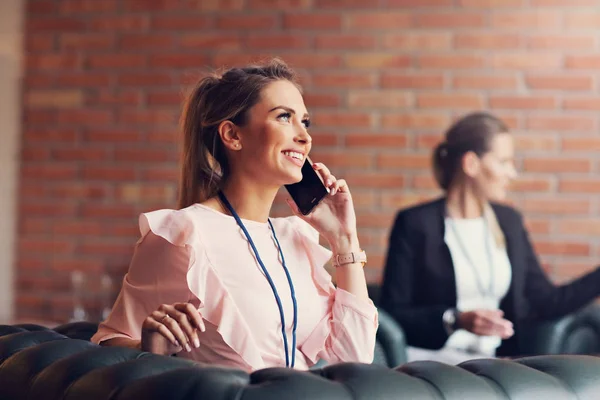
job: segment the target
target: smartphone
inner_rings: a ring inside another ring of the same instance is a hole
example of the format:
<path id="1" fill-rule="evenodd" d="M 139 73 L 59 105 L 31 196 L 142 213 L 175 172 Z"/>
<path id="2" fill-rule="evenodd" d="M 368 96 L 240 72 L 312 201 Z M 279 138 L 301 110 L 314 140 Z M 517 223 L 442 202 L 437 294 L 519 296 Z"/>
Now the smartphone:
<path id="1" fill-rule="evenodd" d="M 308 215 L 329 192 L 318 174 L 319 173 L 312 168 L 312 163 L 307 157 L 301 171 L 303 177 L 301 181 L 293 184 L 284 185 L 288 192 L 300 211 L 304 215 Z"/>

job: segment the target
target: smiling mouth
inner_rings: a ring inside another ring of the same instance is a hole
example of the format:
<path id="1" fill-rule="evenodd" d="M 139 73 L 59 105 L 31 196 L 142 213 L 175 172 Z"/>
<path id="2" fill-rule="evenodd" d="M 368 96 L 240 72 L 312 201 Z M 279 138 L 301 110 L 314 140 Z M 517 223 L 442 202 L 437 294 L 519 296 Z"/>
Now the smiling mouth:
<path id="1" fill-rule="evenodd" d="M 300 161 L 302 161 L 304 160 L 304 156 L 302 153 L 291 151 L 284 151 L 283 154 L 294 159 L 296 159 Z"/>

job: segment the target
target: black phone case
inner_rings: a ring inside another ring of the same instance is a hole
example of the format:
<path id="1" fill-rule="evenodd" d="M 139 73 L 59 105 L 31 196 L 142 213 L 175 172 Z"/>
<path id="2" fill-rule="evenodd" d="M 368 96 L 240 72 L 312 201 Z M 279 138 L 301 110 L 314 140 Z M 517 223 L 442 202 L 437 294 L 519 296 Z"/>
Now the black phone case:
<path id="1" fill-rule="evenodd" d="M 315 170 L 313 169 L 312 164 L 307 157 L 302 168 L 302 173 L 303 177 L 301 181 L 293 184 L 285 185 L 286 188 L 291 197 L 298 207 L 299 211 L 304 215 L 309 214 L 314 208 L 328 193 L 327 189 Z"/>

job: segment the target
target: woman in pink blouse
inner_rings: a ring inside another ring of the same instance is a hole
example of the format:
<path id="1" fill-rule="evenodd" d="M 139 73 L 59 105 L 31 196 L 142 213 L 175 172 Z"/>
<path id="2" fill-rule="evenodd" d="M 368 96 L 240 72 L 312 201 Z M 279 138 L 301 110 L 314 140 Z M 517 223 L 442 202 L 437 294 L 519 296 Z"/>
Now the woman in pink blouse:
<path id="1" fill-rule="evenodd" d="M 278 366 L 306 369 L 321 359 L 330 362 L 372 362 L 378 321 L 377 311 L 367 294 L 362 262 L 344 261 L 335 266 L 337 289 L 323 266 L 334 254 L 336 260 L 365 259 L 357 238 L 356 218 L 351 195 L 346 181 L 335 178 L 322 163 L 313 164 L 330 191 L 326 198 L 307 216 L 301 215 L 293 201 L 287 200 L 295 216 L 284 218 L 269 218 L 272 204 L 282 185 L 298 182 L 302 177 L 301 168 L 311 148 L 311 137 L 307 131 L 310 121 L 294 72 L 278 59 L 265 65 L 231 69 L 223 74 L 203 78 L 190 95 L 183 116 L 184 143 L 178 210 L 164 209 L 140 215 L 140 238 L 119 296 L 110 315 L 100 326 L 92 341 L 105 345 L 128 346 L 159 354 L 174 354 L 203 362 L 236 367 L 249 371 Z M 319 234 L 329 243 L 331 251 L 319 245 Z"/>

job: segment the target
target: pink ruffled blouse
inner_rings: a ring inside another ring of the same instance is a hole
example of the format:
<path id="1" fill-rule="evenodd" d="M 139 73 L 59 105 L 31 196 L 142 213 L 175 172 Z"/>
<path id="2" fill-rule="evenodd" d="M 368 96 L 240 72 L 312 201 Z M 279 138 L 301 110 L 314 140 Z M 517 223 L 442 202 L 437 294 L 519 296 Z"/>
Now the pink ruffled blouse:
<path id="1" fill-rule="evenodd" d="M 117 337 L 140 340 L 142 321 L 163 303 L 190 302 L 197 307 L 205 322 L 206 331 L 199 334 L 201 346 L 189 353 L 183 350 L 179 356 L 207 363 L 230 366 L 250 371 L 264 368 L 286 366 L 279 310 L 271 288 L 244 234 L 232 217 L 200 204 L 196 204 L 181 210 L 162 209 L 140 215 L 141 238 L 137 243 L 128 273 L 124 277 L 121 291 L 108 318 L 100 324 L 97 333 L 91 338 L 94 343 Z M 318 243 L 318 232 L 296 216 L 271 219 L 295 288 L 298 311 L 297 339 L 295 369 L 306 369 L 322 358 L 328 362 L 372 362 L 378 321 L 377 311 L 371 300 L 363 300 L 340 288 L 335 288 L 324 266 L 332 254 Z M 242 219 L 279 293 L 285 315 L 287 338 L 290 347 L 293 308 L 289 286 L 269 224 Z"/>

